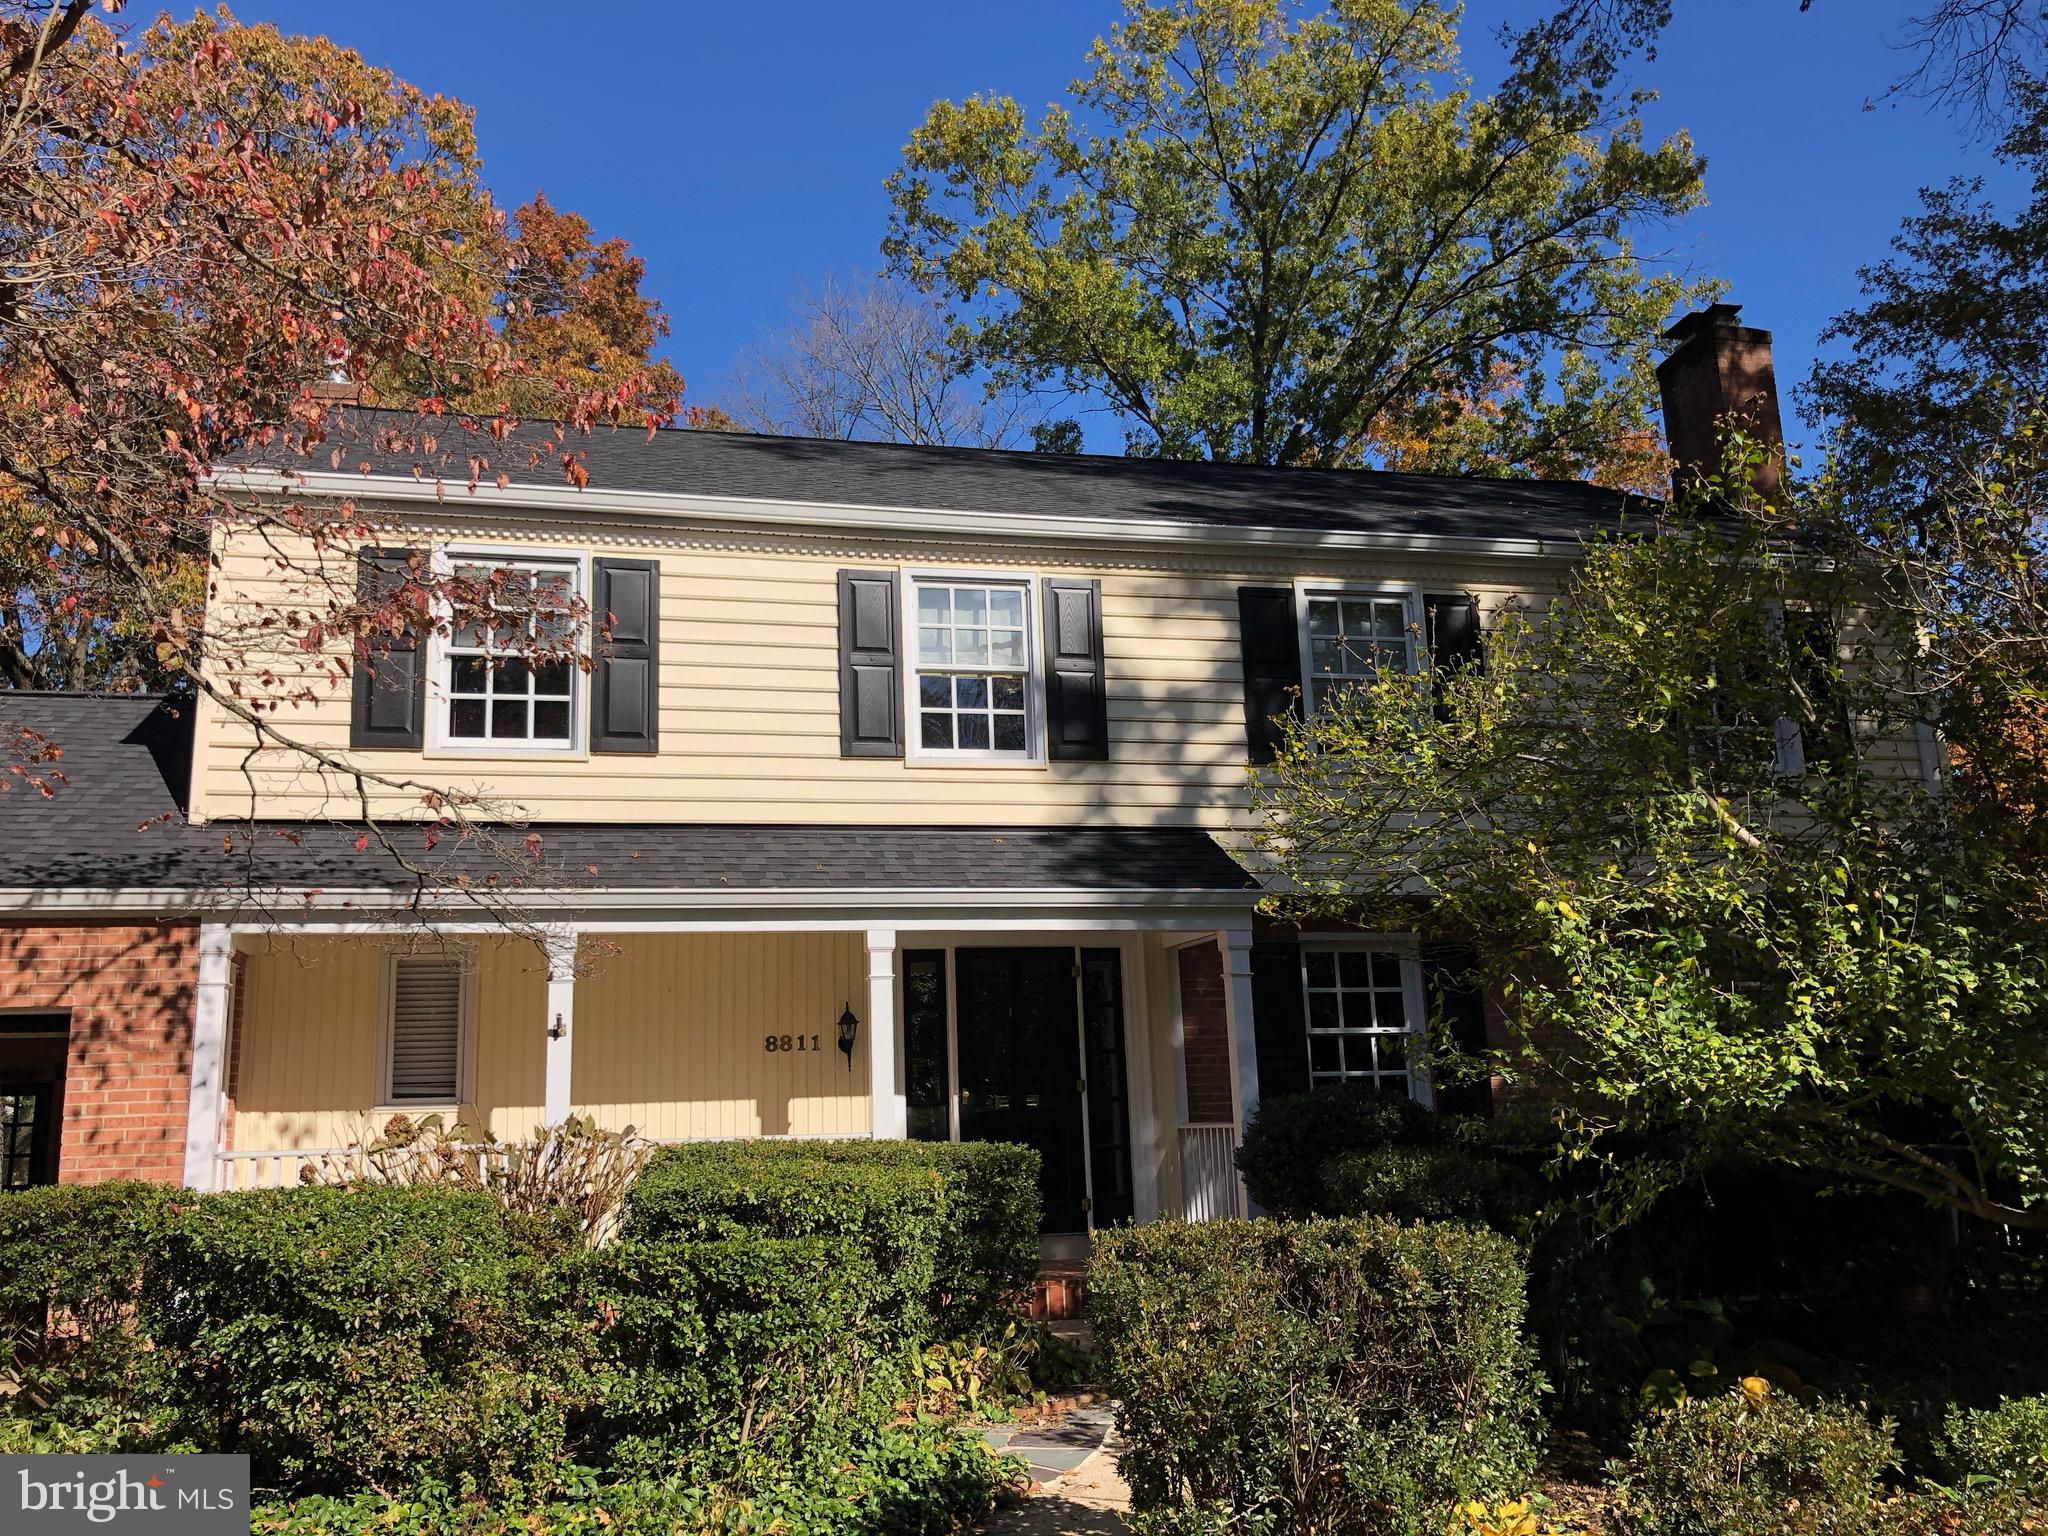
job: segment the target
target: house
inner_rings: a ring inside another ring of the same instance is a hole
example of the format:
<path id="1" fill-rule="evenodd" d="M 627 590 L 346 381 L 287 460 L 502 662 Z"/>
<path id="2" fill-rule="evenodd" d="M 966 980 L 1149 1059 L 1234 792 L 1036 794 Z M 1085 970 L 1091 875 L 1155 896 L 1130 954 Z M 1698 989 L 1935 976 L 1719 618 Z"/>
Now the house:
<path id="1" fill-rule="evenodd" d="M 1490 612 L 1556 590 L 1587 538 L 1644 517 L 1625 497 L 1582 484 L 1274 469 L 674 432 L 589 438 L 583 489 L 509 442 L 472 484 L 465 441 L 447 463 L 347 409 L 334 463 L 237 466 L 248 506 L 307 516 L 220 532 L 214 624 L 244 626 L 239 689 L 273 704 L 264 721 L 327 760 L 268 741 L 217 703 L 17 696 L 6 707 L 65 743 L 68 786 L 53 799 L 0 802 L 0 897 L 8 922 L 0 1050 L 37 1150 L 0 1182 L 131 1172 L 216 1189 L 284 1183 L 393 1114 L 444 1113 L 513 1140 L 575 1112 L 653 1139 L 860 1136 L 1024 1140 L 1044 1153 L 1047 1231 L 1077 1235 L 1102 1222 L 1236 1211 L 1235 1137 L 1262 1094 L 1349 1079 L 1430 1098 L 1414 1038 L 1438 1007 L 1475 1041 L 1490 1027 L 1484 1000 L 1452 991 L 1410 935 L 1288 931 L 1259 914 L 1260 886 L 1232 854 L 1247 828 L 1246 764 L 1270 753 L 1281 715 L 1324 677 L 1478 647 Z M 499 631 L 403 637 L 369 667 L 320 667 L 346 654 L 281 617 L 315 607 L 320 584 L 401 581 L 416 562 L 497 575 L 509 630 L 567 594 L 612 620 L 589 668 L 493 663 Z M 1664 373 L 1672 409 L 1715 415 L 1770 389 L 1768 338 L 1723 306 L 1682 323 Z M 460 785 L 512 830 L 457 838 L 433 826 L 418 785 Z M 375 545 L 323 551 L 305 529 L 347 499 Z"/>

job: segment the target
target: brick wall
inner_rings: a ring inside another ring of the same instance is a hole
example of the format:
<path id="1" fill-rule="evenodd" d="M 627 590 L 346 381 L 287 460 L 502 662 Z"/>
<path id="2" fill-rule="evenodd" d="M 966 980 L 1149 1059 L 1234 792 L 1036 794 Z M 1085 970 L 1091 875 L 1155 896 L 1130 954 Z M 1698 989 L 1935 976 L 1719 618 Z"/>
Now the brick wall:
<path id="1" fill-rule="evenodd" d="M 84 1183 L 122 1177 L 177 1183 L 182 1177 L 197 936 L 193 925 L 0 927 L 0 1008 L 65 1010 L 70 1016 L 58 1174 L 61 1183 Z"/>
<path id="2" fill-rule="evenodd" d="M 1188 1124 L 1225 1124 L 1234 1123 L 1232 1079 L 1225 997 L 1225 981 L 1220 950 L 1215 943 L 1194 943 L 1176 950 L 1188 1102 Z"/>

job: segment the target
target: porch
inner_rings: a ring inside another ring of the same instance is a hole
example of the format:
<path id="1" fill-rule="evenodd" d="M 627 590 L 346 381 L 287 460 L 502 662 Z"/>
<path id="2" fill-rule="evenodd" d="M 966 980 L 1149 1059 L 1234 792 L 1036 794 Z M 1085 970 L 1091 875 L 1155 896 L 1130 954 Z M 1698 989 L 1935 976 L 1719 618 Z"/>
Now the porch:
<path id="1" fill-rule="evenodd" d="M 870 921 L 849 917 L 762 918 L 731 913 L 623 919 L 586 914 L 528 937 L 459 922 L 412 934 L 377 925 L 311 921 L 208 925 L 202 931 L 185 1178 L 195 1188 L 236 1189 L 296 1184 L 303 1173 L 373 1138 L 394 1114 L 439 1116 L 513 1143 L 574 1113 L 651 1143 L 722 1139 L 858 1137 L 1025 1141 L 1042 1152 L 1050 1253 L 1100 1224 L 1173 1215 L 1206 1220 L 1243 1209 L 1234 1158 L 1238 1130 L 1258 1097 L 1251 1017 L 1249 912 L 1183 911 Z"/>

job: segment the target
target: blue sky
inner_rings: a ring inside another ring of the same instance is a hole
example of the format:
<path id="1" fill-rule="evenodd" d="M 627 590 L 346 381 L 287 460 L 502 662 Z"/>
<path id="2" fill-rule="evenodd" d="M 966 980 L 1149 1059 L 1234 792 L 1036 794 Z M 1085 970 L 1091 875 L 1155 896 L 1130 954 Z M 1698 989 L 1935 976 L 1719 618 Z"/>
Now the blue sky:
<path id="1" fill-rule="evenodd" d="M 417 83 L 474 105 L 490 183 L 509 207 L 539 189 L 635 246 L 675 324 L 670 350 L 695 403 L 717 403 L 736 354 L 782 321 L 799 282 L 875 269 L 887 211 L 881 184 L 931 101 L 981 90 L 1011 94 L 1032 110 L 1060 98 L 1092 41 L 1120 14 L 1115 0 L 866 0 L 786 0 L 774 6 L 617 0 L 603 7 L 519 0 L 246 0 L 237 14 L 334 38 Z M 1921 185 L 1992 166 L 1947 120 L 1914 102 L 1864 109 L 1904 67 L 1895 45 L 1903 20 L 1927 0 L 1821 0 L 1805 15 L 1794 0 L 1677 0 L 1678 20 L 1638 79 L 1661 94 L 1649 113 L 1655 130 L 1688 129 L 1708 158 L 1708 206 L 1662 239 L 1673 260 L 1727 280 L 1748 321 L 1776 331 L 1781 381 L 1804 377 L 1826 320 L 1854 299 L 1856 266 L 1878 258 Z M 1491 27 L 1536 13 L 1533 0 L 1472 0 L 1466 22 L 1468 64 L 1484 86 L 1497 66 Z M 1090 447 L 1114 451 L 1121 439 L 1111 423 L 1089 422 Z"/>

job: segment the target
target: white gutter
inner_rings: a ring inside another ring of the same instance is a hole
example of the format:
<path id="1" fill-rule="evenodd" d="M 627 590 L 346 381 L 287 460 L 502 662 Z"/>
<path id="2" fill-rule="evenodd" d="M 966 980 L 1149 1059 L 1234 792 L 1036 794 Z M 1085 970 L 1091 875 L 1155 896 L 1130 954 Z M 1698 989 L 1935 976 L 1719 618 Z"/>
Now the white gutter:
<path id="1" fill-rule="evenodd" d="M 526 914 L 569 911 L 714 913 L 741 910 L 863 913 L 882 908 L 904 912 L 1019 911 L 1190 908 L 1229 910 L 1248 908 L 1262 897 L 1261 889 L 1168 888 L 1119 890 L 1027 889 L 765 888 L 730 889 L 608 888 L 495 889 L 471 894 L 451 885 L 432 888 L 420 898 L 425 911 Z M 278 888 L 250 889 L 74 888 L 0 888 L 0 913 L 20 915 L 232 914 L 272 906 L 306 914 L 401 913 L 411 909 L 410 893 L 382 888 Z"/>
<path id="2" fill-rule="evenodd" d="M 211 478 L 224 488 L 263 495 L 353 498 L 555 518 L 569 511 L 631 521 L 755 528 L 798 536 L 854 530 L 895 535 L 1146 546 L 1435 552 L 1519 559 L 1576 559 L 1584 553 L 1582 541 L 1246 526 L 1145 518 L 1051 517 L 994 510 L 945 510 L 905 506 L 778 500 L 613 489 L 507 485 L 316 471 L 292 472 L 263 468 L 217 470 Z"/>

